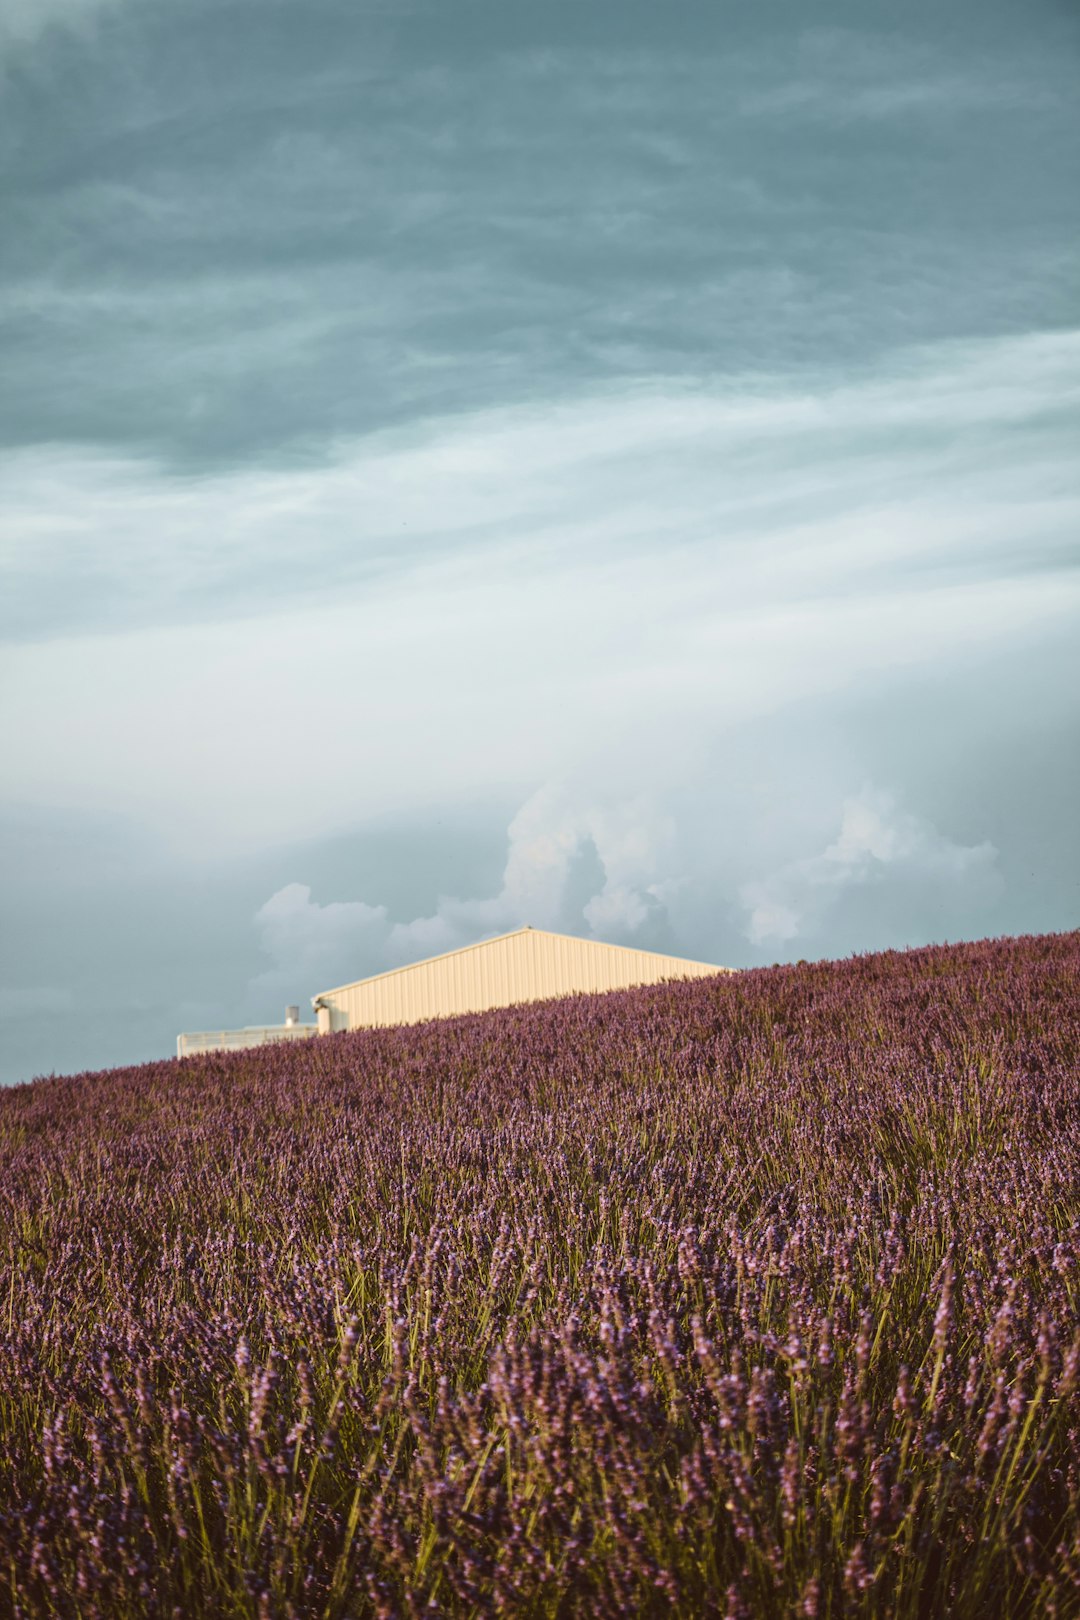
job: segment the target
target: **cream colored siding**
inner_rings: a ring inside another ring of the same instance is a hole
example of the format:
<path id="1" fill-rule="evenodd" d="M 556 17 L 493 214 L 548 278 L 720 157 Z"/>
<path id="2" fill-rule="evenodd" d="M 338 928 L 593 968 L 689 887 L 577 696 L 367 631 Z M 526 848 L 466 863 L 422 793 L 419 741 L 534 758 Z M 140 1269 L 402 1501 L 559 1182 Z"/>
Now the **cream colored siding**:
<path id="1" fill-rule="evenodd" d="M 599 992 L 674 979 L 713 976 L 730 970 L 713 965 L 530 929 L 523 930 L 329 991 L 314 999 L 320 1012 L 320 1028 L 341 1029 L 402 1024 L 570 994 Z"/>

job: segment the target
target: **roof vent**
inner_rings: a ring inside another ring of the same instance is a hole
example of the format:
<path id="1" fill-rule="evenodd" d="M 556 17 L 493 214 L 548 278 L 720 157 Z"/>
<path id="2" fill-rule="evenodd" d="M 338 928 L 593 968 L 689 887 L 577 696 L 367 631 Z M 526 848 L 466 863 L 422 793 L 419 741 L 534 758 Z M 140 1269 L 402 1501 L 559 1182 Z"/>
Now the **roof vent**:
<path id="1" fill-rule="evenodd" d="M 296 1005 L 290 1005 L 286 1007 L 285 1016 L 285 1027 L 291 1027 L 297 1025 L 299 1021 L 299 1007 Z"/>

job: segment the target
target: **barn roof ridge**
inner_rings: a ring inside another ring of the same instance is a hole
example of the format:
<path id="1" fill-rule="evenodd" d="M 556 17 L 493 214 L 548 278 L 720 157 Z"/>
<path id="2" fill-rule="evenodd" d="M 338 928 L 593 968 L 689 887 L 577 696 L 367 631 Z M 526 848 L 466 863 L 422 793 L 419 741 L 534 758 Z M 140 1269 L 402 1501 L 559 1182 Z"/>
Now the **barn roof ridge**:
<path id="1" fill-rule="evenodd" d="M 718 973 L 733 971 L 717 964 L 700 962 L 663 952 L 651 951 L 592 938 L 562 934 L 552 930 L 538 929 L 527 924 L 515 929 L 479 940 L 447 951 L 330 988 L 312 997 L 312 1006 L 316 1008 L 322 999 L 340 992 L 388 978 L 441 960 L 485 947 L 527 932 L 546 936 L 550 938 L 572 940 L 576 943 L 597 946 L 603 949 L 682 962 L 694 967 L 709 968 Z"/>

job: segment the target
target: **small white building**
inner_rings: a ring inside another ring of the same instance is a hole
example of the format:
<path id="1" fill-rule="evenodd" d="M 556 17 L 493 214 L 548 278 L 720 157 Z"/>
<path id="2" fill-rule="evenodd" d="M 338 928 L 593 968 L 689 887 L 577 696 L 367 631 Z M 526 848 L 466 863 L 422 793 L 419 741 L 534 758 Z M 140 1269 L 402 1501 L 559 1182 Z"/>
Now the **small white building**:
<path id="1" fill-rule="evenodd" d="M 302 1040 L 318 1034 L 318 1025 L 299 1023 L 299 1006 L 288 1006 L 285 1023 L 277 1026 L 251 1026 L 235 1030 L 218 1030 L 180 1034 L 177 1038 L 177 1057 L 182 1058 L 207 1051 L 238 1050 L 276 1042 Z"/>
<path id="2" fill-rule="evenodd" d="M 400 1025 L 580 993 L 596 993 L 665 981 L 713 976 L 732 971 L 716 965 L 524 927 L 509 933 L 321 993 L 313 998 L 320 1033 L 368 1027 Z"/>

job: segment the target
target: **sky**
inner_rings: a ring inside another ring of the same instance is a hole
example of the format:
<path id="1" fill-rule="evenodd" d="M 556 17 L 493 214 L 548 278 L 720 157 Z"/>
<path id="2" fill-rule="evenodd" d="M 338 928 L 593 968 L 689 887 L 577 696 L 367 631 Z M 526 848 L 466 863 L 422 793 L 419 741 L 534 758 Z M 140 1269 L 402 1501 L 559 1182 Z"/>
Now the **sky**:
<path id="1" fill-rule="evenodd" d="M 845 3 L 588 0 L 0 0 L 0 1082 L 169 1056 L 178 1032 L 274 1021 L 322 989 L 527 923 L 737 967 L 1079 925 L 1080 913 L 1080 12 L 1066 0 Z"/>

